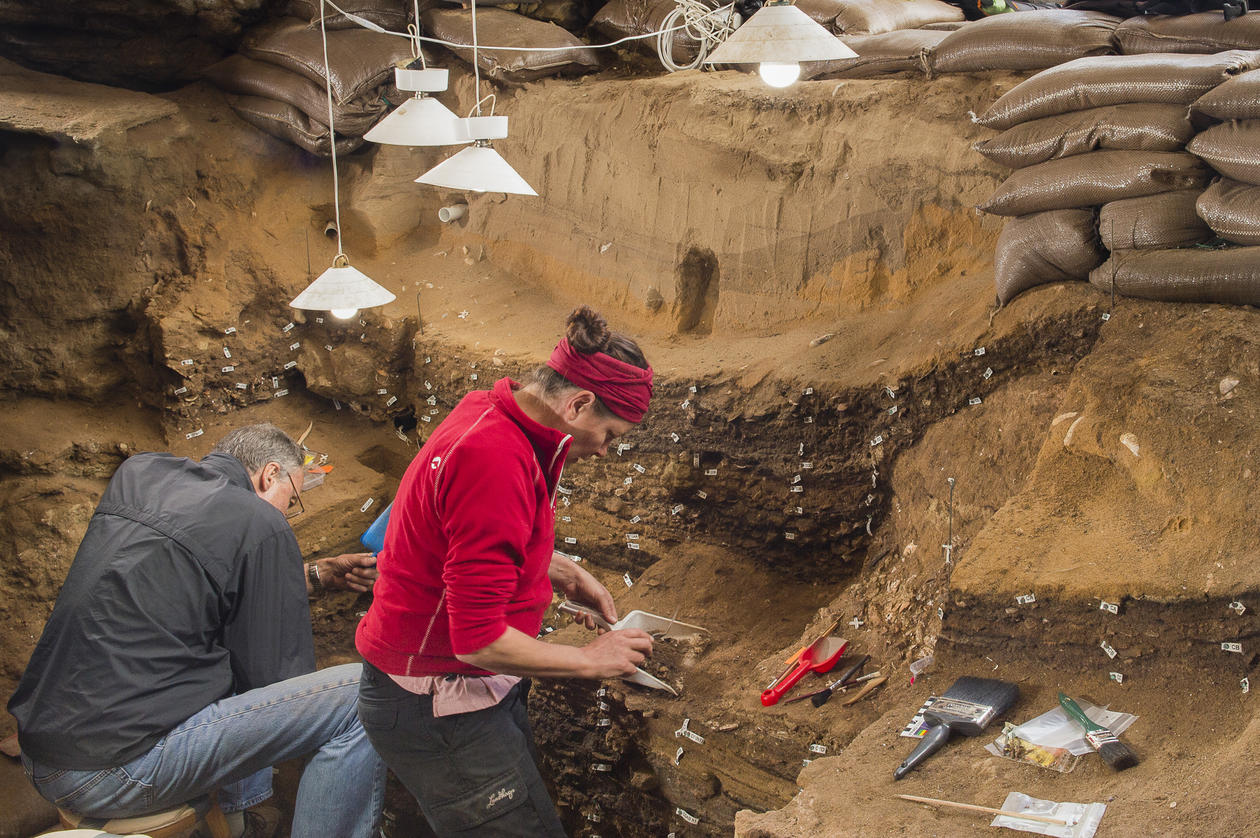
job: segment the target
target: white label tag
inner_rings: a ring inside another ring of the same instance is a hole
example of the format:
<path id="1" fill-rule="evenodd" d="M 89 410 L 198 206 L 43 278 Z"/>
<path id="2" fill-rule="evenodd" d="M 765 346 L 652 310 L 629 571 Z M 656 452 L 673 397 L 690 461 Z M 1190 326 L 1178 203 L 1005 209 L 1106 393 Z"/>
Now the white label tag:
<path id="1" fill-rule="evenodd" d="M 689 813 L 680 807 L 676 808 L 676 814 L 689 824 L 694 825 L 699 823 L 700 818 Z"/>
<path id="2" fill-rule="evenodd" d="M 1240 682 L 1241 689 L 1244 694 L 1249 693 L 1250 686 L 1249 683 L 1249 678 L 1243 678 Z"/>
<path id="3" fill-rule="evenodd" d="M 275 389 L 279 387 L 279 379 L 276 375 L 271 378 L 272 388 Z"/>
<path id="4" fill-rule="evenodd" d="M 637 524 L 641 521 L 641 517 L 639 515 L 635 515 L 630 519 L 629 523 L 633 524 Z"/>
<path id="5" fill-rule="evenodd" d="M 235 365 L 228 365 L 221 368 L 221 373 L 227 373 L 235 371 Z"/>
<path id="6" fill-rule="evenodd" d="M 471 374 L 470 375 L 470 380 L 475 381 L 479 380 L 478 379 L 478 375 L 477 373 L 473 373 Z"/>
<path id="7" fill-rule="evenodd" d="M 633 477 L 627 476 L 623 481 L 623 485 L 629 486 L 633 484 Z"/>
<path id="8" fill-rule="evenodd" d="M 785 540 L 792 541 L 796 539 L 796 532 L 785 532 L 784 535 Z"/>
<path id="9" fill-rule="evenodd" d="M 804 489 L 802 485 L 794 485 L 790 487 L 790 492 L 795 493 L 802 493 Z"/>
<path id="10" fill-rule="evenodd" d="M 810 395 L 814 393 L 814 389 L 811 387 L 806 387 L 803 392 L 804 395 Z"/>
<path id="11" fill-rule="evenodd" d="M 881 435 L 877 435 L 870 443 L 870 447 L 875 447 L 883 443 L 884 439 Z"/>
<path id="12" fill-rule="evenodd" d="M 684 752 L 684 748 L 679 746 L 674 757 L 674 763 L 676 766 L 680 764 L 680 760 Z M 672 837 L 675 834 L 671 832 L 668 834 Z"/>
<path id="13" fill-rule="evenodd" d="M 173 394 L 177 395 L 181 395 L 187 392 L 188 388 L 185 386 L 181 386 L 173 391 Z"/>
<path id="14" fill-rule="evenodd" d="M 803 422 L 805 424 L 810 424 L 814 423 L 814 418 L 812 415 L 804 417 Z"/>
<path id="15" fill-rule="evenodd" d="M 799 467 L 803 470 L 810 470 L 814 467 L 812 462 L 802 462 Z"/>
<path id="16" fill-rule="evenodd" d="M 591 771 L 596 772 L 608 773 L 612 771 L 612 767 L 610 765 L 601 763 L 596 763 L 591 765 Z"/>
<path id="17" fill-rule="evenodd" d="M 290 361 L 283 365 L 283 369 L 287 370 L 296 367 L 297 363 L 296 361 Z"/>
<path id="18" fill-rule="evenodd" d="M 1235 611 L 1240 616 L 1246 612 L 1246 606 L 1240 601 L 1235 601 L 1230 603 L 1229 608 Z"/>
<path id="19" fill-rule="evenodd" d="M 300 347 L 300 342 L 295 342 L 289 345 L 290 352 L 296 350 Z"/>
<path id="20" fill-rule="evenodd" d="M 379 388 L 375 391 L 377 395 L 384 395 L 388 392 L 387 388 Z"/>
<path id="21" fill-rule="evenodd" d="M 631 577 L 628 572 L 623 575 L 623 580 L 625 584 L 628 588 L 633 587 L 634 583 Z"/>
<path id="22" fill-rule="evenodd" d="M 671 432 L 670 435 L 672 442 L 676 443 L 680 442 L 680 436 L 675 432 Z"/>
<path id="23" fill-rule="evenodd" d="M 228 327 L 225 331 L 225 335 L 231 335 L 236 333 L 237 331 L 236 327 Z"/>
<path id="24" fill-rule="evenodd" d="M 203 429 L 198 429 L 185 435 L 186 439 L 190 440 L 197 437 L 203 435 L 204 431 Z"/>
<path id="25" fill-rule="evenodd" d="M 368 498 L 361 507 L 360 511 L 365 513 L 374 503 L 374 498 Z"/>
<path id="26" fill-rule="evenodd" d="M 684 510 L 685 506 L 682 504 L 678 504 L 671 508 L 671 515 L 676 516 Z"/>
<path id="27" fill-rule="evenodd" d="M 697 498 L 704 500 L 708 498 L 707 492 L 703 491 L 697 491 Z"/>
<path id="28" fill-rule="evenodd" d="M 1036 599 L 1034 594 L 1030 593 L 1025 595 L 1019 595 L 1015 597 L 1016 603 L 1022 605 L 1035 603 Z"/>
<path id="29" fill-rule="evenodd" d="M 983 374 L 982 379 L 987 380 L 991 378 L 993 374 L 993 370 L 987 367 Z"/>
<path id="30" fill-rule="evenodd" d="M 235 384 L 236 389 L 241 390 L 247 390 L 247 384 L 243 382 L 239 382 Z"/>
<path id="31" fill-rule="evenodd" d="M 191 366 L 195 363 L 193 359 L 184 359 L 180 361 L 180 366 Z"/>
<path id="32" fill-rule="evenodd" d="M 225 358 L 229 360 L 232 356 L 230 350 L 226 345 L 222 349 Z"/>
<path id="33" fill-rule="evenodd" d="M 611 727 L 611 720 L 608 718 L 601 718 L 597 720 L 596 725 L 598 727 Z"/>
<path id="34" fill-rule="evenodd" d="M 971 406 L 977 406 L 983 403 L 981 397 L 973 397 L 968 400 L 968 404 Z"/>
<path id="35" fill-rule="evenodd" d="M 283 397 L 287 395 L 289 391 L 286 389 L 282 389 L 274 392 L 273 395 L 274 398 L 279 398 Z"/>
<path id="36" fill-rule="evenodd" d="M 295 323 L 290 322 L 282 328 L 282 332 L 286 334 L 295 328 Z"/>
<path id="37" fill-rule="evenodd" d="M 428 423 L 432 421 L 430 416 L 426 415 L 422 415 L 419 417 L 421 421 Z"/>
<path id="38" fill-rule="evenodd" d="M 629 550 L 640 550 L 640 545 L 634 542 L 630 542 L 626 545 Z"/>
<path id="39" fill-rule="evenodd" d="M 1119 608 L 1118 604 L 1101 601 L 1100 604 L 1100 609 L 1108 612 L 1114 615 L 1118 613 Z"/>
<path id="40" fill-rule="evenodd" d="M 1111 316 L 1112 315 L 1108 312 L 1104 313 L 1103 312 L 1101 319 L 1105 322 L 1110 320 Z"/>
<path id="41" fill-rule="evenodd" d="M 827 753 L 827 749 L 824 745 L 818 744 L 811 744 L 808 749 L 810 752 L 822 755 Z"/>
<path id="42" fill-rule="evenodd" d="M 637 533 L 628 533 L 626 536 L 627 540 L 632 541 L 637 541 L 641 536 Z"/>
<path id="43" fill-rule="evenodd" d="M 1117 655 L 1117 651 L 1104 640 L 1100 645 L 1100 647 L 1107 655 L 1109 659 L 1114 659 Z"/>
<path id="44" fill-rule="evenodd" d="M 633 468 L 637 472 L 641 474 L 646 474 L 646 468 L 639 464 L 634 464 Z"/>
<path id="45" fill-rule="evenodd" d="M 1118 672 L 1113 671 L 1109 673 L 1109 675 L 1111 680 L 1117 683 L 1123 683 L 1124 678 L 1123 674 Z"/>
<path id="46" fill-rule="evenodd" d="M 577 538 L 569 536 L 571 537 L 565 537 L 564 540 L 565 544 L 576 545 L 577 543 Z"/>
<path id="47" fill-rule="evenodd" d="M 1234 653 L 1243 653 L 1242 644 L 1238 642 L 1224 642 L 1220 644 L 1223 651 Z"/>
<path id="48" fill-rule="evenodd" d="M 985 347 L 979 347 L 974 350 L 974 355 L 977 357 L 985 355 L 986 351 Z"/>

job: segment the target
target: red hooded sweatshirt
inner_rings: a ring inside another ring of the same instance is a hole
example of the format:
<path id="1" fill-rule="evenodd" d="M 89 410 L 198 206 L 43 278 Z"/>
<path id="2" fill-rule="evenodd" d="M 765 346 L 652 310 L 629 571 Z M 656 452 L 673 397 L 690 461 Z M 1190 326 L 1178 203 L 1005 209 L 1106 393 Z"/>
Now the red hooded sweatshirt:
<path id="1" fill-rule="evenodd" d="M 512 392 L 520 386 L 504 377 L 491 390 L 470 392 L 435 430 L 406 471 L 393 504 L 378 567 L 372 606 L 357 628 L 355 645 L 364 658 L 382 671 L 394 675 L 487 674 L 454 656 L 474 652 L 497 640 L 509 626 L 533 637 L 540 631 L 542 617 L 554 594 L 547 574 L 554 546 L 554 495 L 572 437 L 534 422 L 518 407 Z"/>

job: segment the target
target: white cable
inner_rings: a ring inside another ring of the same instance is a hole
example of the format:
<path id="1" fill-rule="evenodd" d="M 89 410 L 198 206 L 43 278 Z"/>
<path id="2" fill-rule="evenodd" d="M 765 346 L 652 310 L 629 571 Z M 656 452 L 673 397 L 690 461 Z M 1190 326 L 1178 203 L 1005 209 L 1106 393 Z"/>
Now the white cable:
<path id="1" fill-rule="evenodd" d="M 475 80 L 474 94 L 478 99 L 476 106 L 476 112 L 479 117 L 481 114 L 480 83 L 478 53 L 477 23 L 476 16 L 476 0 L 471 0 L 472 44 L 473 56 L 472 65 L 474 70 Z"/>
<path id="2" fill-rule="evenodd" d="M 334 8 L 348 19 L 372 31 L 382 34 L 412 39 L 439 45 L 454 49 L 466 49 L 470 45 L 450 42 L 422 35 L 414 36 L 410 33 L 402 33 L 389 30 L 359 16 L 342 10 L 331 0 L 320 0 Z M 583 44 L 584 48 L 595 49 L 611 48 L 627 42 L 657 37 L 666 32 L 672 32 L 687 28 L 689 24 L 683 23 L 672 27 L 638 35 L 631 35 L 603 44 Z M 533 52 L 558 52 L 572 49 L 572 46 L 553 47 L 487 46 L 482 44 L 483 49 L 502 51 Z M 712 17 L 732 9 L 734 4 L 728 4 L 707 13 L 704 17 Z"/>
<path id="3" fill-rule="evenodd" d="M 339 191 L 337 158 L 335 146 L 336 142 L 333 113 L 333 101 L 331 85 L 331 70 L 328 56 L 324 6 L 327 0 L 320 0 L 321 6 L 320 25 L 324 59 L 324 70 L 326 85 L 328 112 L 328 126 L 334 185 L 334 203 L 338 252 L 334 262 L 339 258 L 345 258 L 341 238 L 342 230 L 339 211 Z"/>
<path id="4" fill-rule="evenodd" d="M 675 0 L 678 6 L 662 20 L 662 32 L 658 36 L 656 47 L 659 60 L 669 72 L 698 68 L 712 50 L 732 34 L 743 20 L 734 9 L 732 4 L 715 10 L 710 8 L 701 0 Z M 674 30 L 684 29 L 688 36 L 697 42 L 697 54 L 688 64 L 678 64 L 673 60 Z M 730 13 L 724 20 L 718 20 L 714 13 L 729 9 Z M 684 22 L 681 27 L 673 25 L 680 19 Z"/>

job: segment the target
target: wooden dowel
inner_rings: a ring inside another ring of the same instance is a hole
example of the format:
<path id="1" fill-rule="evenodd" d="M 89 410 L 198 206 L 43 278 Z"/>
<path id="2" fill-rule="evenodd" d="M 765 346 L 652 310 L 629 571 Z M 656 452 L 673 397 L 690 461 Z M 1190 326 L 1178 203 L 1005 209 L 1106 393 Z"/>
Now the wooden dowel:
<path id="1" fill-rule="evenodd" d="M 926 804 L 943 806 L 1034 821 L 1063 826 L 1070 826 L 1071 824 L 1064 820 L 1040 815 L 1010 812 L 1000 809 L 950 801 L 903 794 L 898 794 L 897 797 L 907 800 Z"/>

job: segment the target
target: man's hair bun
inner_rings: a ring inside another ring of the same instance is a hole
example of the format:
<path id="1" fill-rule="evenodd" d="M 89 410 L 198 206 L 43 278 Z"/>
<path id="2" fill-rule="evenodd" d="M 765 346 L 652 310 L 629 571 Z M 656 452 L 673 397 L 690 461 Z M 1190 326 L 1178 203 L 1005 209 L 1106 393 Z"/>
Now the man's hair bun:
<path id="1" fill-rule="evenodd" d="M 582 305 L 575 309 L 569 316 L 567 320 L 566 336 L 573 349 L 584 354 L 606 351 L 612 334 L 605 319 L 588 306 Z"/>

